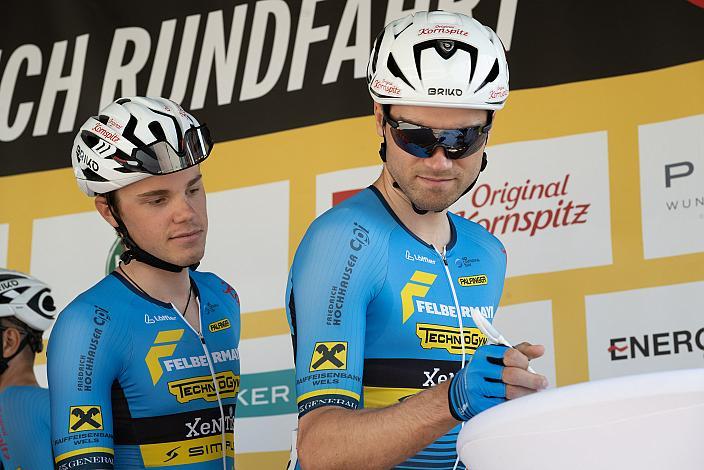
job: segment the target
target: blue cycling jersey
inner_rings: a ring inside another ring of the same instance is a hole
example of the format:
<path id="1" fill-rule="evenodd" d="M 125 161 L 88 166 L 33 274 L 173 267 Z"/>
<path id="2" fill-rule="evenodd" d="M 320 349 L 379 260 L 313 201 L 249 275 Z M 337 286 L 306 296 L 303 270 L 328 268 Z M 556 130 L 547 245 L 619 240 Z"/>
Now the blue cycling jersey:
<path id="1" fill-rule="evenodd" d="M 238 345 L 240 335 L 239 300 L 233 288 L 213 274 L 191 271 L 190 276 L 199 306 L 200 334 L 193 329 L 173 306 L 147 296 L 115 272 L 78 297 L 62 311 L 51 334 L 48 349 L 48 374 L 51 398 L 52 437 L 56 469 L 92 469 L 175 468 L 193 470 L 233 468 L 234 420 L 240 373 Z"/>
<path id="2" fill-rule="evenodd" d="M 297 397 L 299 417 L 321 406 L 338 406 L 350 409 L 386 407 L 451 378 L 461 365 L 462 349 L 458 316 L 462 320 L 466 354 L 471 354 L 488 340 L 472 322 L 471 310 L 475 309 L 491 321 L 498 306 L 505 276 L 506 254 L 502 244 L 481 226 L 450 213 L 451 239 L 443 256 L 407 229 L 396 216 L 376 188 L 370 187 L 328 211 L 313 222 L 298 249 L 290 272 L 287 293 L 287 311 L 294 341 Z M 458 426 L 396 469 L 452 469 L 455 463 Z"/>
<path id="3" fill-rule="evenodd" d="M 27 470 L 52 468 L 52 461 L 50 428 L 49 393 L 47 389 L 34 386 L 9 386 L 0 395 L 0 469 L 10 470 L 21 469 Z"/>

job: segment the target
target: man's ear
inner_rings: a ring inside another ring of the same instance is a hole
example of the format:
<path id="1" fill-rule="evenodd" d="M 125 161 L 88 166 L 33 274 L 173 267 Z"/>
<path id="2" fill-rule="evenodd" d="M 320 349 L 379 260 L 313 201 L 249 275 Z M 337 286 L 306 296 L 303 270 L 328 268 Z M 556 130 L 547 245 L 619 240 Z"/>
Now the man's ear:
<path id="1" fill-rule="evenodd" d="M 383 109 L 381 104 L 374 102 L 374 108 L 375 124 L 378 137 L 384 137 L 384 124 Z"/>
<path id="2" fill-rule="evenodd" d="M 4 330 L 0 330 L 0 332 L 3 336 L 2 347 L 2 351 L 3 357 L 10 357 L 16 352 L 19 345 L 22 339 L 22 337 L 18 329 L 12 327 Z"/>
<path id="3" fill-rule="evenodd" d="M 94 201 L 96 209 L 100 214 L 112 227 L 116 229 L 118 228 L 118 224 L 113 215 L 110 209 L 109 205 L 105 196 L 103 195 L 97 195 Z"/>

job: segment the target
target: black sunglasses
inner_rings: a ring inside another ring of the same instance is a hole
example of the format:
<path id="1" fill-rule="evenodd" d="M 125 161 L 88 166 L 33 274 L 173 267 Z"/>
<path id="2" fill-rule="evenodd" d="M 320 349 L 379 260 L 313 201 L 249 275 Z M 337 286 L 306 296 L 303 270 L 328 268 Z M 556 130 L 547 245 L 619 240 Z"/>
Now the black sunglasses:
<path id="1" fill-rule="evenodd" d="M 395 120 L 389 116 L 388 107 L 384 106 L 384 122 L 389 124 L 391 134 L 396 145 L 406 152 L 418 158 L 430 158 L 438 146 L 444 148 L 447 159 L 462 159 L 477 152 L 487 141 L 489 131 L 492 126 L 493 113 L 489 111 L 487 123 L 479 126 L 456 129 L 438 129 L 426 127 L 407 122 Z"/>

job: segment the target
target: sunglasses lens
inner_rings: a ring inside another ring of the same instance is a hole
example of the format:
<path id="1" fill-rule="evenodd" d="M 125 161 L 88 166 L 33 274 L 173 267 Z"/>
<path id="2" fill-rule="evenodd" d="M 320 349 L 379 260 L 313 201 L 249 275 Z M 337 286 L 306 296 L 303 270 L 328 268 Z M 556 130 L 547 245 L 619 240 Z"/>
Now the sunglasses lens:
<path id="1" fill-rule="evenodd" d="M 419 158 L 427 158 L 431 156 L 436 145 L 437 140 L 431 129 L 427 128 L 401 129 L 395 128 L 391 128 L 391 134 L 396 144 L 404 151 Z"/>
<path id="2" fill-rule="evenodd" d="M 487 133 L 480 133 L 478 128 L 469 128 L 461 130 L 461 131 L 452 142 L 448 139 L 447 145 L 445 147 L 448 158 L 453 159 L 461 159 L 473 154 L 479 150 L 486 141 L 487 137 Z M 458 131 L 450 131 L 454 133 Z"/>
<path id="3" fill-rule="evenodd" d="M 207 158 L 212 148 L 213 144 L 208 128 L 203 126 L 186 130 L 179 150 L 174 149 L 169 143 L 163 141 L 141 148 L 136 149 L 131 157 L 122 164 L 128 168 L 156 175 L 168 174 L 188 168 L 201 162 Z"/>
<path id="4" fill-rule="evenodd" d="M 448 159 L 458 159 L 466 157 L 476 152 L 486 141 L 487 133 L 480 133 L 479 128 L 436 130 L 429 128 L 414 126 L 414 128 L 389 128 L 395 143 L 404 151 L 419 158 L 429 158 L 438 146 L 445 148 Z"/>

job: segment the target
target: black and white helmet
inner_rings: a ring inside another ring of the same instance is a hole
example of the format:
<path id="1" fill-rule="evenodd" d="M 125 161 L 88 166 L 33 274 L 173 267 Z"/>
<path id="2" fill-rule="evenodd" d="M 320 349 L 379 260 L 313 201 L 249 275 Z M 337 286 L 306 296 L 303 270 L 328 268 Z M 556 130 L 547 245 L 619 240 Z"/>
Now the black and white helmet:
<path id="1" fill-rule="evenodd" d="M 208 129 L 176 103 L 164 98 L 133 97 L 119 99 L 104 108 L 99 115 L 88 118 L 75 137 L 72 152 L 72 165 L 80 189 L 89 196 L 108 193 L 150 176 L 172 173 L 195 165 L 206 159 L 212 148 L 212 141 Z"/>
<path id="2" fill-rule="evenodd" d="M 375 40 L 368 65 L 367 78 L 369 91 L 373 99 L 380 104 L 393 104 L 497 110 L 502 108 L 509 92 L 509 74 L 503 45 L 493 30 L 466 15 L 441 11 L 415 13 L 388 24 Z"/>
<path id="3" fill-rule="evenodd" d="M 34 330 L 43 331 L 47 330 L 53 322 L 57 312 L 49 286 L 33 277 L 19 272 L 0 268 L 0 317 L 14 317 Z"/>

